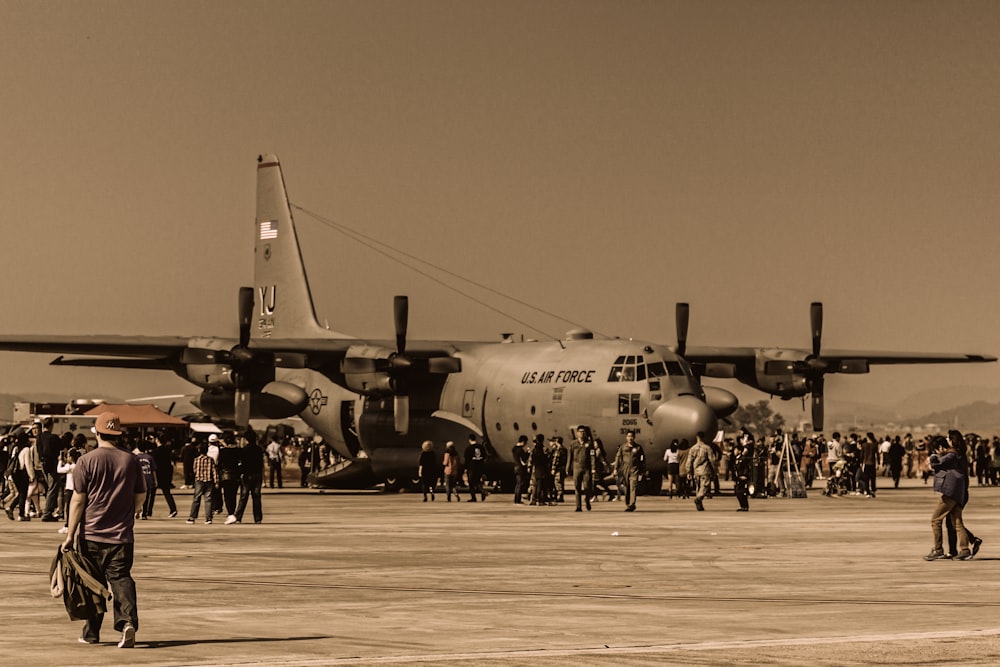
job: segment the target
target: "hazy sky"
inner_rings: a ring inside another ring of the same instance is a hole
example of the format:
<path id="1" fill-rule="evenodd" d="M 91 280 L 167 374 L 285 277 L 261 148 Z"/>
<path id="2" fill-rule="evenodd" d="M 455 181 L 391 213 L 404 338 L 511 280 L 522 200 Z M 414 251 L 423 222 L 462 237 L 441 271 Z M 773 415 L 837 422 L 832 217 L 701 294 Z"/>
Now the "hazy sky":
<path id="1" fill-rule="evenodd" d="M 825 346 L 1000 354 L 997 249 L 1000 202 L 1000 4 L 993 2 L 403 2 L 0 2 L 0 73 L 5 111 L 0 129 L 0 191 L 4 210 L 4 333 L 236 334 L 236 289 L 251 280 L 257 154 L 279 155 L 293 203 L 602 333 L 665 342 L 674 341 L 673 303 L 692 303 L 691 344 L 809 346 L 808 304 L 826 303 Z M 388 260 L 300 212 L 296 216 L 318 313 L 332 328 L 361 336 L 391 338 L 393 294 L 409 294 L 411 338 L 494 339 L 502 330 L 541 336 Z M 0 391 L 61 391 L 86 395 L 151 393 L 189 386 L 167 374 L 47 368 L 48 356 L 3 354 Z M 891 402 L 925 386 L 1000 385 L 1000 367 L 879 368 L 866 378 L 829 378 L 827 397 Z M 509 306 L 510 315 L 558 337 L 572 325 Z"/>

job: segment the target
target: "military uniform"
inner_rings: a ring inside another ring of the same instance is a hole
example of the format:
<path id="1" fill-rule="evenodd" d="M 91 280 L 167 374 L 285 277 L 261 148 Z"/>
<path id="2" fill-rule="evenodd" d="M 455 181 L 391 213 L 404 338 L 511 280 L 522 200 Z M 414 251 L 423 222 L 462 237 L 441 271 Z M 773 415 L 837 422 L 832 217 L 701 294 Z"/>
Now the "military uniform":
<path id="1" fill-rule="evenodd" d="M 687 476 L 696 478 L 697 484 L 697 490 L 694 502 L 698 511 L 704 511 L 703 500 L 707 494 L 716 466 L 712 449 L 707 443 L 699 439 L 690 449 L 688 457 L 685 463 L 685 470 L 680 471 Z"/>
<path id="2" fill-rule="evenodd" d="M 634 511 L 636 506 L 636 498 L 639 480 L 645 471 L 645 456 L 642 447 L 636 443 L 626 441 L 619 448 L 615 458 L 614 465 L 617 475 L 624 488 L 619 489 L 619 495 L 625 498 L 627 504 L 625 511 Z"/>
<path id="3" fill-rule="evenodd" d="M 558 502 L 564 502 L 564 491 L 566 472 L 567 449 L 562 444 L 559 440 L 553 440 L 553 446 L 550 453 L 551 461 L 551 474 L 553 482 L 553 499 Z"/>
<path id="4" fill-rule="evenodd" d="M 588 440 L 581 442 L 577 440 L 572 444 L 565 469 L 573 476 L 576 496 L 576 511 L 581 511 L 581 506 L 584 500 L 587 510 L 591 510 L 591 498 L 592 494 L 594 466 L 596 459 L 596 450 L 592 441 Z"/>

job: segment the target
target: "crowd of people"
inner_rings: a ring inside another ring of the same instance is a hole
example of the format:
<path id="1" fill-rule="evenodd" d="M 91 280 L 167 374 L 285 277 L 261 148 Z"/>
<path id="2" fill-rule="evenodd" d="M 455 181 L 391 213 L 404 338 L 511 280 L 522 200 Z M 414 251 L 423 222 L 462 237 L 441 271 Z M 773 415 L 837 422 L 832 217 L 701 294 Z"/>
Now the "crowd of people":
<path id="1" fill-rule="evenodd" d="M 749 449 L 752 458 L 750 478 L 755 497 L 787 495 L 786 473 L 791 469 L 797 472 L 806 488 L 812 488 L 817 480 L 826 481 L 825 494 L 876 496 L 880 477 L 890 479 L 893 487 L 897 489 L 902 478 L 920 478 L 926 483 L 933 475 L 930 458 L 934 445 L 942 436 L 929 435 L 915 439 L 912 434 L 878 437 L 872 432 L 861 434 L 852 432 L 845 437 L 835 431 L 829 441 L 821 434 L 805 438 L 796 433 L 785 435 L 779 429 L 769 437 L 758 440 L 745 427 L 737 438 L 725 440 L 721 446 L 715 445 L 720 461 L 725 461 L 725 479 L 729 479 L 738 452 Z M 980 486 L 1000 484 L 1000 437 L 983 438 L 975 434 L 964 436 L 969 452 L 970 473 L 976 477 Z"/>
<path id="2" fill-rule="evenodd" d="M 204 506 L 205 523 L 211 523 L 213 516 L 225 512 L 227 524 L 241 523 L 249 503 L 256 523 L 263 520 L 261 490 L 269 474 L 271 487 L 282 486 L 282 469 L 288 459 L 305 448 L 288 436 L 271 438 L 266 448 L 259 445 L 259 436 L 252 429 L 242 434 L 233 432 L 190 437 L 181 444 L 169 430 L 158 431 L 143 435 L 126 429 L 119 441 L 119 446 L 132 453 L 138 461 L 145 481 L 145 497 L 134 518 L 144 520 L 153 516 L 157 496 L 162 495 L 167 506 L 165 517 L 172 518 L 179 514 L 173 493 L 175 468 L 179 462 L 183 480 L 180 488 L 194 490 L 187 523 L 193 523 Z M 11 521 L 63 522 L 59 532 L 66 533 L 69 503 L 73 492 L 73 471 L 82 456 L 96 447 L 94 439 L 73 428 L 60 436 L 52 434 L 52 421 L 45 418 L 0 438 L 0 505 Z"/>
<path id="3" fill-rule="evenodd" d="M 560 435 L 546 439 L 543 434 L 537 434 L 531 443 L 526 435 L 520 436 L 511 451 L 514 477 L 513 500 L 514 505 L 553 506 L 564 502 L 568 478 L 576 490 L 576 511 L 591 510 L 595 500 L 624 501 L 626 511 L 635 511 L 639 483 L 646 473 L 645 451 L 636 441 L 634 431 L 626 431 L 625 438 L 610 461 L 602 439 L 593 437 L 589 428 L 582 424 L 576 431 L 576 438 L 568 446 Z M 470 502 L 485 501 L 487 495 L 484 477 L 491 453 L 475 435 L 470 435 L 464 453 L 460 453 L 454 442 L 446 442 L 443 456 L 440 461 L 431 441 L 423 442 L 417 470 L 424 501 L 434 501 L 437 487 L 444 486 L 447 501 L 460 501 L 459 485 L 464 481 L 468 488 Z M 609 485 L 615 483 L 615 491 Z"/>

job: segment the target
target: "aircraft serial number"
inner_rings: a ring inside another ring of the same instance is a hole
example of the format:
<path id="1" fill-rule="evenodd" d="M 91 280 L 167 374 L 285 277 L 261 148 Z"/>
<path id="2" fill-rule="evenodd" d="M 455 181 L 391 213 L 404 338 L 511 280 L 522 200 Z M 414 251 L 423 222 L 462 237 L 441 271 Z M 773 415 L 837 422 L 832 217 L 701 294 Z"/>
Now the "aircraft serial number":
<path id="1" fill-rule="evenodd" d="M 566 383 L 590 383 L 593 381 L 592 377 L 596 370 L 545 370 L 547 371 L 529 372 L 524 373 L 521 380 L 522 384 Z"/>

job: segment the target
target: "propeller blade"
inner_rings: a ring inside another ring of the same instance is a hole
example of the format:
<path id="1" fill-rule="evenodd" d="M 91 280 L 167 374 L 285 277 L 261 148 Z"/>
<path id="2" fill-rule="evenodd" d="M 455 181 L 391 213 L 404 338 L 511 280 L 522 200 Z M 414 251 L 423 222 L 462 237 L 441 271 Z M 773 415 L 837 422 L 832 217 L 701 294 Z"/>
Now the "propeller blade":
<path id="1" fill-rule="evenodd" d="M 240 347 L 245 347 L 249 344 L 251 331 L 251 326 L 253 317 L 254 297 L 254 289 L 251 287 L 240 287 L 239 292 L 238 308 L 239 326 L 239 343 Z"/>
<path id="2" fill-rule="evenodd" d="M 235 391 L 234 410 L 234 418 L 236 423 L 239 428 L 245 428 L 249 425 L 250 407 L 250 391 Z"/>
<path id="3" fill-rule="evenodd" d="M 689 304 L 684 302 L 678 302 L 675 307 L 675 317 L 677 333 L 677 345 L 676 352 L 679 356 L 683 357 L 686 351 L 686 344 L 689 321 Z"/>
<path id="4" fill-rule="evenodd" d="M 813 357 L 820 357 L 821 342 L 823 323 L 823 306 L 821 302 L 813 302 L 810 307 L 810 316 L 812 335 L 812 353 Z"/>
<path id="5" fill-rule="evenodd" d="M 405 350 L 408 321 L 408 296 L 394 296 L 394 321 L 395 325 L 397 353 L 401 355 L 405 354 Z"/>
<path id="6" fill-rule="evenodd" d="M 399 434 L 407 434 L 409 427 L 409 397 L 404 395 L 398 395 L 394 397 L 394 423 L 395 431 Z"/>
<path id="7" fill-rule="evenodd" d="M 820 377 L 812 381 L 812 412 L 813 430 L 817 432 L 822 431 L 824 427 L 824 379 Z"/>

